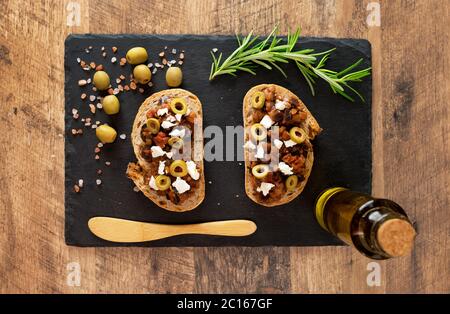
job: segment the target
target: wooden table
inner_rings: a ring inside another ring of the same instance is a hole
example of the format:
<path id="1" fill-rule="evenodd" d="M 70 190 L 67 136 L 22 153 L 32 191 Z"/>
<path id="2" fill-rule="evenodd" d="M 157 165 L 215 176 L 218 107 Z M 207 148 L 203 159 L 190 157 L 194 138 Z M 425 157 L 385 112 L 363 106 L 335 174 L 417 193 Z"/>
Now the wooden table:
<path id="1" fill-rule="evenodd" d="M 298 292 L 302 293 L 329 292 L 393 293 L 398 292 L 449 292 L 450 114 L 450 57 L 449 1 L 403 0 L 381 1 L 381 26 L 366 23 L 367 15 L 377 13 L 366 9 L 370 1 L 321 1 L 90 1 L 86 0 L 62 1 L 29 1 L 3 0 L 0 12 L 0 256 L 0 291 L 4 293 L 21 292 L 59 292 L 68 293 L 101 292 L 173 293 L 182 292 L 213 293 L 236 292 Z M 277 22 L 283 34 L 301 24 L 304 35 L 367 38 L 373 45 L 374 90 L 373 101 L 373 189 L 375 195 L 394 199 L 404 207 L 415 222 L 419 235 L 412 255 L 379 263 L 381 270 L 381 286 L 369 286 L 366 279 L 372 266 L 370 261 L 348 247 L 297 248 L 87 248 L 67 247 L 64 242 L 64 153 L 63 149 L 64 111 L 64 38 L 71 33 L 166 33 L 231 34 L 237 31 L 246 33 L 253 29 L 260 34 L 268 33 Z M 81 270 L 81 286 L 67 285 L 68 265 L 72 262 L 79 263 Z M 79 26 L 72 15 L 80 12 Z"/>

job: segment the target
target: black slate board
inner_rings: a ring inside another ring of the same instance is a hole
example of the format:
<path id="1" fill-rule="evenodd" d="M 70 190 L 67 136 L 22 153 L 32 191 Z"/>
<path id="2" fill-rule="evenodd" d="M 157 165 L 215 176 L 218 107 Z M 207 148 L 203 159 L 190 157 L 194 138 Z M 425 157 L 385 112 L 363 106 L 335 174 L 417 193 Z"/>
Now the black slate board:
<path id="1" fill-rule="evenodd" d="M 166 223 L 188 223 L 243 218 L 255 221 L 259 229 L 251 236 L 238 238 L 194 235 L 180 236 L 137 245 L 146 246 L 305 246 L 340 245 L 340 241 L 323 231 L 315 221 L 313 213 L 314 200 L 320 191 L 329 186 L 344 186 L 356 190 L 370 193 L 372 173 L 371 138 L 371 77 L 356 85 L 366 100 L 365 104 L 359 101 L 351 103 L 332 93 L 324 83 L 319 82 L 316 88 L 317 95 L 313 97 L 293 64 L 285 66 L 289 79 L 284 78 L 280 73 L 259 68 L 256 76 L 240 73 L 238 78 L 223 76 L 212 82 L 208 81 L 211 61 L 210 50 L 216 48 L 228 55 L 236 46 L 235 38 L 231 36 L 153 35 L 70 35 L 65 42 L 65 219 L 65 239 L 67 244 L 79 246 L 115 246 L 122 245 L 102 240 L 91 234 L 87 226 L 88 219 L 95 216 L 110 216 L 142 221 Z M 144 94 L 132 91 L 120 94 L 121 113 L 113 118 L 98 111 L 93 119 L 112 124 L 121 133 L 128 134 L 125 141 L 118 139 L 114 145 L 107 145 L 102 149 L 100 161 L 94 160 L 94 148 L 97 143 L 94 130 L 82 126 L 81 117 L 90 117 L 89 100 L 80 100 L 80 93 L 95 94 L 90 88 L 77 86 L 78 79 L 90 77 L 77 63 L 77 57 L 105 65 L 115 87 L 115 77 L 123 73 L 128 77 L 131 72 L 130 64 L 123 67 L 111 63 L 111 57 L 115 56 L 119 59 L 133 46 L 145 46 L 150 53 L 149 62 L 158 61 L 158 53 L 164 47 L 186 50 L 186 60 L 183 66 L 184 80 L 182 87 L 196 94 L 203 104 L 204 126 L 217 125 L 223 128 L 228 125 L 242 125 L 242 99 L 248 88 L 261 83 L 275 83 L 290 89 L 302 99 L 319 122 L 324 131 L 314 142 L 315 163 L 308 183 L 301 196 L 290 203 L 279 207 L 267 208 L 255 204 L 246 197 L 244 189 L 244 164 L 238 161 L 217 161 L 205 163 L 206 183 L 206 199 L 196 210 L 183 213 L 173 213 L 159 208 L 141 194 L 133 191 L 133 183 L 124 175 L 128 162 L 135 160 L 129 136 L 135 115 L 141 102 L 152 93 L 166 88 L 162 70 L 153 77 L 154 87 L 146 89 Z M 314 48 L 321 51 L 337 47 L 327 65 L 333 69 L 341 69 L 362 57 L 365 61 L 361 66 L 369 66 L 371 62 L 371 50 L 369 41 L 350 39 L 304 38 L 299 42 L 303 47 Z M 85 184 L 80 194 L 73 193 L 73 185 L 82 177 Z M 71 135 L 71 128 L 83 128 L 85 134 L 75 137 Z M 77 122 L 72 119 L 71 108 L 77 108 L 81 114 Z M 100 49 L 104 45 L 109 56 L 102 58 Z M 111 51 L 111 46 L 119 47 L 116 56 Z M 98 167 L 104 170 L 100 177 L 95 174 Z M 98 177 L 104 182 L 98 187 L 95 182 Z M 84 49 L 90 46 L 94 48 L 88 55 Z M 112 161 L 110 168 L 105 166 L 104 161 Z"/>

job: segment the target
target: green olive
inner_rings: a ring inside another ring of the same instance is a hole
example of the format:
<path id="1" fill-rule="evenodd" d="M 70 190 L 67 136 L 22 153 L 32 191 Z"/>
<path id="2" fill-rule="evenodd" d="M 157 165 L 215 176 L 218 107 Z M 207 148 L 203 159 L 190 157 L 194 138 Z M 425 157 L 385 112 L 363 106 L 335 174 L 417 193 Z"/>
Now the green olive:
<path id="1" fill-rule="evenodd" d="M 145 64 L 141 64 L 136 66 L 133 71 L 133 75 L 137 82 L 143 84 L 147 84 L 151 79 L 152 75 L 150 69 Z"/>
<path id="2" fill-rule="evenodd" d="M 117 114 L 119 112 L 120 108 L 120 103 L 118 99 L 115 95 L 107 95 L 109 96 L 105 96 L 102 101 L 102 107 L 105 113 L 109 115 Z"/>
<path id="3" fill-rule="evenodd" d="M 157 134 L 159 132 L 160 128 L 160 123 L 158 119 L 154 118 L 149 118 L 146 123 L 148 129 L 149 129 L 152 134 Z"/>
<path id="4" fill-rule="evenodd" d="M 256 178 L 261 179 L 267 176 L 269 172 L 269 166 L 265 164 L 258 164 L 252 168 L 252 173 Z"/>
<path id="5" fill-rule="evenodd" d="M 134 65 L 141 64 L 145 62 L 148 58 L 148 54 L 145 48 L 141 47 L 135 47 L 133 48 L 129 49 L 126 55 L 126 59 L 129 64 Z"/>
<path id="6" fill-rule="evenodd" d="M 250 129 L 250 133 L 252 138 L 258 141 L 261 141 L 265 139 L 267 135 L 267 131 L 265 127 L 261 124 L 258 123 L 254 124 L 253 124 Z"/>
<path id="7" fill-rule="evenodd" d="M 169 67 L 166 73 L 166 82 L 169 87 L 176 87 L 180 86 L 182 82 L 183 76 L 181 69 L 179 67 L 175 67 L 171 66 L 173 67 Z"/>
<path id="8" fill-rule="evenodd" d="M 183 140 L 181 138 L 177 137 L 172 137 L 168 140 L 168 144 L 174 148 L 176 149 L 180 149 L 183 145 Z"/>
<path id="9" fill-rule="evenodd" d="M 298 182 L 298 177 L 295 175 L 291 175 L 286 179 L 285 184 L 288 191 L 294 191 L 296 189 Z"/>
<path id="10" fill-rule="evenodd" d="M 104 90 L 108 89 L 110 85 L 110 79 L 108 74 L 104 71 L 98 71 L 94 74 L 93 78 L 93 82 L 96 88 L 101 91 Z"/>
<path id="11" fill-rule="evenodd" d="M 175 177 L 181 177 L 186 176 L 188 172 L 187 170 L 187 166 L 184 160 L 175 160 L 170 164 L 169 171 L 170 174 Z"/>
<path id="12" fill-rule="evenodd" d="M 171 185 L 171 181 L 169 177 L 165 175 L 158 175 L 155 179 L 155 183 L 158 189 L 162 191 L 167 190 Z"/>
<path id="13" fill-rule="evenodd" d="M 289 132 L 291 140 L 298 144 L 302 143 L 307 137 L 307 136 L 304 130 L 298 127 L 293 127 Z"/>
<path id="14" fill-rule="evenodd" d="M 251 100 L 252 107 L 256 109 L 260 109 L 264 106 L 265 102 L 265 96 L 264 92 L 259 91 L 257 92 L 256 92 L 252 95 Z"/>
<path id="15" fill-rule="evenodd" d="M 101 125 L 96 128 L 96 135 L 99 140 L 103 143 L 113 143 L 117 135 L 117 133 L 115 129 L 105 124 Z"/>
<path id="16" fill-rule="evenodd" d="M 170 107 L 173 113 L 182 115 L 186 113 L 187 111 L 187 107 L 185 99 L 181 98 L 174 98 L 170 103 Z"/>

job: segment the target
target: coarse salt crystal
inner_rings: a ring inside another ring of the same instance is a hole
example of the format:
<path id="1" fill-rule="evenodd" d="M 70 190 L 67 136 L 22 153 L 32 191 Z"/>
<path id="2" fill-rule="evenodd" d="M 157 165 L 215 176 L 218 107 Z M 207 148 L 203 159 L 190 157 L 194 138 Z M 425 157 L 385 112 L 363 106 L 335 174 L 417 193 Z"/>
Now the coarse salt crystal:
<path id="1" fill-rule="evenodd" d="M 119 137 L 123 140 L 127 139 L 126 138 L 126 134 L 120 134 L 120 136 Z"/>

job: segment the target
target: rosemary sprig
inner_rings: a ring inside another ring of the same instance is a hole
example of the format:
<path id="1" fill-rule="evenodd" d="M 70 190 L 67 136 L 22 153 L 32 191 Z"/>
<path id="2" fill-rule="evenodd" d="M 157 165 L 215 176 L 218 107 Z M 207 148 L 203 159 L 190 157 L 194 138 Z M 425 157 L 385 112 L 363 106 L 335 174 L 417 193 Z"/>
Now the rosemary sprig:
<path id="1" fill-rule="evenodd" d="M 232 54 L 222 61 L 222 53 L 216 58 L 215 54 L 211 52 L 213 60 L 209 79 L 212 80 L 218 76 L 227 74 L 235 76 L 237 71 L 244 71 L 255 75 L 255 67 L 260 66 L 270 70 L 274 68 L 281 72 L 284 77 L 288 77 L 283 70 L 277 63 L 289 63 L 289 61 L 294 61 L 307 83 L 313 95 L 315 95 L 314 86 L 318 78 L 322 79 L 328 83 L 333 92 L 341 95 L 351 101 L 355 100 L 346 92 L 349 90 L 357 95 L 364 102 L 363 96 L 348 84 L 352 82 L 360 82 L 365 77 L 369 76 L 371 71 L 371 67 L 364 69 L 352 72 L 363 60 L 361 59 L 339 72 L 324 68 L 326 62 L 335 48 L 322 52 L 314 52 L 314 49 L 305 49 L 293 51 L 300 35 L 300 28 L 293 34 L 288 33 L 286 41 L 276 36 L 277 27 L 275 27 L 269 35 L 263 40 L 258 42 L 259 36 L 253 36 L 253 32 L 242 38 L 236 35 L 237 41 L 239 46 Z"/>

